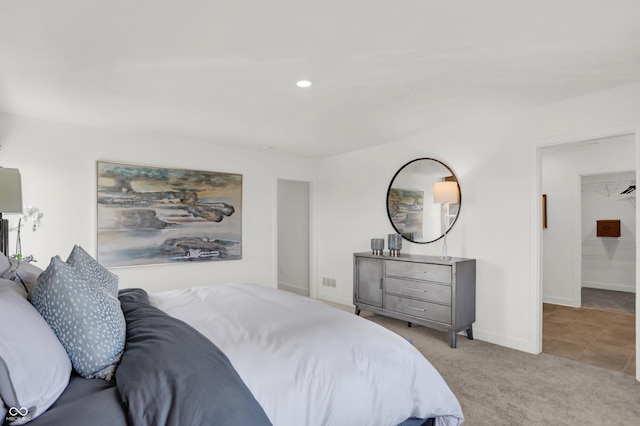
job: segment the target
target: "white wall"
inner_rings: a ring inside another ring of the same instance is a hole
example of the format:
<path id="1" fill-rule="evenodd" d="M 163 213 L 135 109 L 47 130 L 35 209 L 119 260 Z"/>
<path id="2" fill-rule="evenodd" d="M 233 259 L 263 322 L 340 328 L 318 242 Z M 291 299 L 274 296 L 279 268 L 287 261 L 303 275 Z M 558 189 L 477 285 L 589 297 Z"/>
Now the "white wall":
<path id="1" fill-rule="evenodd" d="M 23 233 L 23 252 L 31 252 L 44 263 L 54 254 L 66 255 L 75 242 L 95 253 L 95 160 L 103 160 L 240 173 L 244 174 L 243 211 L 243 257 L 241 261 L 128 268 L 117 268 L 124 286 L 140 286 L 156 290 L 211 282 L 254 281 L 275 287 L 274 262 L 276 179 L 297 180 L 317 180 L 311 257 L 319 262 L 311 276 L 336 278 L 337 288 L 321 287 L 319 297 L 346 303 L 352 302 L 352 252 L 369 250 L 371 237 L 384 237 L 393 230 L 388 221 L 385 204 L 386 189 L 396 170 L 408 161 L 420 157 L 434 157 L 449 165 L 459 178 L 463 202 L 460 216 L 448 237 L 449 255 L 477 258 L 477 318 L 474 335 L 479 339 L 534 353 L 540 349 L 540 301 L 537 258 L 539 223 L 539 199 L 536 180 L 538 146 L 640 128 L 640 84 L 572 100 L 516 115 L 459 120 L 456 126 L 417 129 L 404 139 L 386 145 L 316 161 L 210 145 L 175 137 L 126 134 L 5 117 L 0 120 L 0 165 L 22 169 L 25 203 L 39 206 L 45 213 L 45 222 L 36 234 Z M 419 245 L 403 242 L 403 252 L 439 255 L 441 244 Z M 408 122 L 420 122 L 420 117 L 406 117 Z"/>
<path id="2" fill-rule="evenodd" d="M 583 239 L 582 222 L 582 193 L 581 176 L 635 170 L 635 135 L 624 135 L 602 139 L 549 147 L 542 149 L 542 192 L 547 194 L 547 212 L 548 228 L 543 231 L 543 298 L 545 302 L 577 307 L 581 305 L 580 291 L 582 279 L 582 243 Z M 627 266 L 631 269 L 631 285 L 635 286 L 635 258 L 632 258 Z M 592 212 L 587 208 L 587 217 L 599 214 L 600 210 Z M 631 216 L 635 230 L 635 211 Z"/>
<path id="3" fill-rule="evenodd" d="M 582 176 L 582 287 L 594 288 L 635 293 L 636 251 L 636 191 L 629 194 L 622 194 L 636 179 L 636 172 L 626 172 Z M 620 220 L 620 237 L 597 237 L 597 220 L 616 219 Z M 633 153 L 633 145 L 630 146 L 629 153 Z"/>
<path id="4" fill-rule="evenodd" d="M 23 253 L 34 254 L 40 267 L 46 267 L 51 257 L 58 254 L 65 260 L 74 244 L 80 244 L 92 254 L 96 254 L 96 161 L 100 160 L 177 168 L 238 173 L 243 174 L 243 256 L 242 260 L 118 268 L 111 269 L 120 277 L 120 287 L 142 287 L 150 291 L 213 283 L 232 282 L 254 282 L 275 288 L 275 211 L 277 178 L 314 182 L 316 175 L 316 161 L 282 155 L 271 152 L 250 151 L 172 136 L 156 136 L 117 132 L 59 124 L 0 115 L 0 166 L 17 168 L 21 170 L 24 204 L 38 206 L 45 214 L 41 228 L 35 233 L 23 229 L 22 238 Z M 15 231 L 10 234 L 10 246 L 15 246 Z M 9 217 L 13 225 L 18 217 Z"/>
<path id="5" fill-rule="evenodd" d="M 396 143 L 333 157 L 320 162 L 318 190 L 320 248 L 319 271 L 322 276 L 336 277 L 336 289 L 321 288 L 320 297 L 349 303 L 352 299 L 352 252 L 368 251 L 370 238 L 383 237 L 392 231 L 385 210 L 386 189 L 396 170 L 409 160 L 420 157 L 434 157 L 450 166 L 459 178 L 463 200 L 460 217 L 448 237 L 449 255 L 477 258 L 477 320 L 474 326 L 474 333 L 478 339 L 532 352 L 540 351 L 540 318 L 541 300 L 538 289 L 538 268 L 537 259 L 539 223 L 539 197 L 535 194 L 537 170 L 537 147 L 565 140 L 575 140 L 587 135 L 619 131 L 620 127 L 636 128 L 640 122 L 640 85 L 634 85 L 510 116 L 461 121 L 455 126 L 444 128 L 425 128 Z M 439 255 L 440 243 L 418 245 L 404 241 L 403 252 Z"/>

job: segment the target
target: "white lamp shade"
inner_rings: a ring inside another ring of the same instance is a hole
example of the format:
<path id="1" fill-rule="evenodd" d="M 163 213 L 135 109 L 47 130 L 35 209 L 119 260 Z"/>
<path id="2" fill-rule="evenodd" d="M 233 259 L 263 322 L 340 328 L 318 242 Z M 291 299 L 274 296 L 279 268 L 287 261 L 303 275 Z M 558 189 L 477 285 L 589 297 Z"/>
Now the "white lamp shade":
<path id="1" fill-rule="evenodd" d="M 16 213 L 21 214 L 23 210 L 22 202 L 21 179 L 19 169 L 11 168 L 4 168 L 0 167 L 0 213 Z"/>
<path id="2" fill-rule="evenodd" d="M 435 182 L 433 187 L 434 197 L 434 204 L 454 204 L 459 202 L 459 196 L 458 185 L 456 181 L 452 181 Z"/>

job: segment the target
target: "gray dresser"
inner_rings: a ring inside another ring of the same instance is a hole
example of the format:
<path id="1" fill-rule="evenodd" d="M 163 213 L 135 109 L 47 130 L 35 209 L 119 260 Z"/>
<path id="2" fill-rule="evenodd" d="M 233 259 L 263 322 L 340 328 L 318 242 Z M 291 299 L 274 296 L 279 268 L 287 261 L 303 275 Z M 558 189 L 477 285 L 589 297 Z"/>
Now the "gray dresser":
<path id="1" fill-rule="evenodd" d="M 367 253 L 354 253 L 354 302 L 357 316 L 362 309 L 406 321 L 410 324 L 417 324 L 449 332 L 449 343 L 452 348 L 456 348 L 456 334 L 465 329 L 469 339 L 473 339 L 472 325 L 475 320 L 475 283 L 476 259 L 453 258 L 445 261 L 436 256 L 404 255 L 397 257 Z"/>

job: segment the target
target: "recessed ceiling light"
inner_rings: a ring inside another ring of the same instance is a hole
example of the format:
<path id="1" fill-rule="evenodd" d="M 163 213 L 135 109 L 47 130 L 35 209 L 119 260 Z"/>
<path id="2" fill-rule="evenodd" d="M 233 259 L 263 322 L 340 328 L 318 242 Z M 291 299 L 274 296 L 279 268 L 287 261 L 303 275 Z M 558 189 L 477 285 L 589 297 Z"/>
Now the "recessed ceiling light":
<path id="1" fill-rule="evenodd" d="M 296 86 L 297 86 L 301 88 L 305 88 L 310 87 L 312 83 L 310 81 L 306 80 L 301 80 L 296 82 Z"/>

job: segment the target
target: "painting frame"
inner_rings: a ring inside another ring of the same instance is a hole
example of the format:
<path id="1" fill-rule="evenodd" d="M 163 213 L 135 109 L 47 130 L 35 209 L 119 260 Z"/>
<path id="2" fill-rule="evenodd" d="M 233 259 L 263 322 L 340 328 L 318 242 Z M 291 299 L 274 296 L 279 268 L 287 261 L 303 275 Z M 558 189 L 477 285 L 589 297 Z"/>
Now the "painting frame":
<path id="1" fill-rule="evenodd" d="M 242 259 L 242 197 L 243 174 L 123 163 L 98 160 L 96 164 L 97 246 L 97 259 L 104 267 L 120 267 L 192 262 L 234 260 Z"/>

